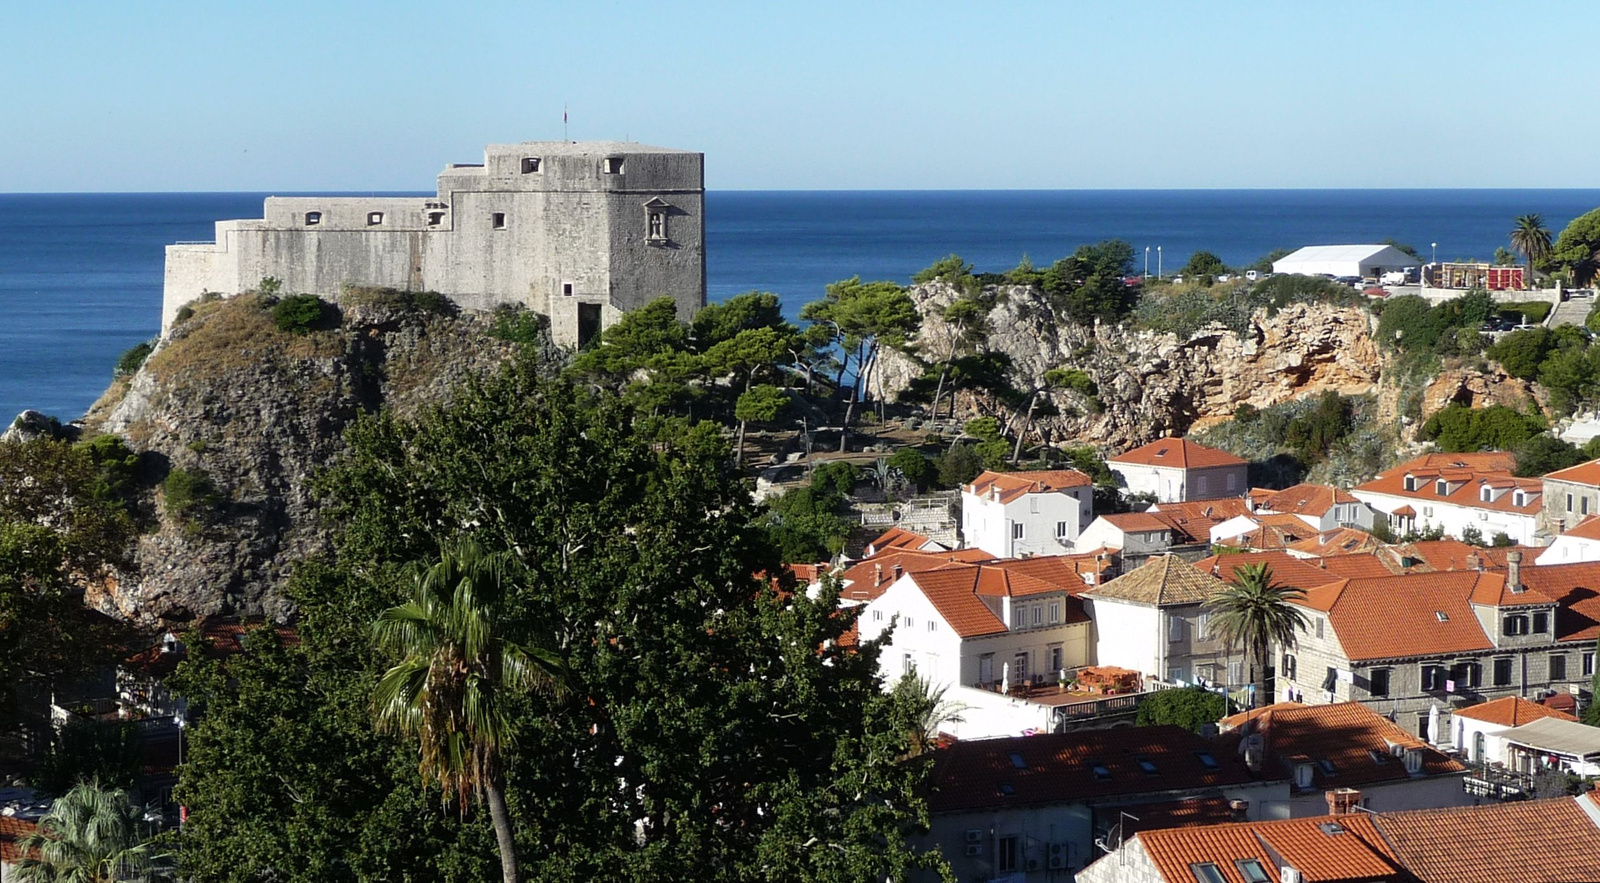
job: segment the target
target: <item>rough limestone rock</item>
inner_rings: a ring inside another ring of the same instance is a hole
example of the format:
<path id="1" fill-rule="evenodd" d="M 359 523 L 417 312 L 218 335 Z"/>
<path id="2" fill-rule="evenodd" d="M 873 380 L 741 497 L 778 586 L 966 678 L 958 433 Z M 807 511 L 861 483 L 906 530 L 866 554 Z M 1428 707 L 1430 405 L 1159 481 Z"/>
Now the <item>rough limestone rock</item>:
<path id="1" fill-rule="evenodd" d="M 1496 365 L 1490 365 L 1486 371 L 1463 368 L 1443 370 L 1424 390 L 1421 407 L 1424 420 L 1451 404 L 1463 404 L 1473 408 L 1482 408 L 1501 405 L 1520 410 L 1525 409 L 1528 403 L 1538 401 L 1534 384 L 1507 374 Z"/>
<path id="2" fill-rule="evenodd" d="M 1230 416 L 1241 403 L 1264 407 L 1329 389 L 1347 395 L 1372 393 L 1379 384 L 1383 361 L 1371 335 L 1370 317 L 1361 309 L 1326 305 L 1290 305 L 1270 316 L 1258 311 L 1244 335 L 1220 326 L 1202 328 L 1187 338 L 1098 323 L 1092 327 L 1056 323 L 1043 293 L 1030 287 L 1008 286 L 997 290 L 997 303 L 988 316 L 989 346 L 1012 358 L 1014 384 L 1023 389 L 1035 387 L 1050 368 L 1076 368 L 1089 374 L 1098 387 L 1098 403 L 1076 392 L 1054 390 L 1046 393 L 1061 415 L 1035 418 L 1035 426 L 1048 441 L 1086 443 L 1118 451 L 1170 434 L 1182 434 L 1198 422 Z M 939 315 L 943 307 L 959 295 L 952 286 L 936 282 L 913 287 L 910 292 L 925 320 L 918 342 L 927 361 L 946 359 L 957 336 Z M 916 360 L 899 352 L 884 354 L 874 376 L 875 392 L 893 400 L 924 370 Z M 980 396 L 969 406 L 981 413 L 985 405 Z"/>
<path id="3" fill-rule="evenodd" d="M 75 439 L 78 434 L 78 427 L 71 424 L 63 424 L 37 410 L 28 409 L 19 414 L 0 435 L 0 442 L 26 442 L 41 438 Z"/>
<path id="4" fill-rule="evenodd" d="M 342 430 L 361 415 L 388 406 L 403 415 L 446 400 L 453 385 L 469 374 L 487 372 L 510 356 L 511 346 L 487 335 L 488 318 L 468 312 L 454 317 L 399 307 L 345 307 L 339 328 L 298 335 L 278 330 L 259 301 L 243 296 L 204 306 L 172 332 L 131 379 L 119 380 L 85 418 L 91 432 L 113 432 L 167 467 L 205 473 L 222 499 L 208 519 L 176 519 L 156 491 L 159 528 L 139 538 L 135 572 L 120 575 L 93 603 L 142 622 L 181 621 L 217 613 L 286 617 L 292 608 L 280 591 L 293 564 L 326 548 L 328 538 L 307 479 L 339 453 Z"/>

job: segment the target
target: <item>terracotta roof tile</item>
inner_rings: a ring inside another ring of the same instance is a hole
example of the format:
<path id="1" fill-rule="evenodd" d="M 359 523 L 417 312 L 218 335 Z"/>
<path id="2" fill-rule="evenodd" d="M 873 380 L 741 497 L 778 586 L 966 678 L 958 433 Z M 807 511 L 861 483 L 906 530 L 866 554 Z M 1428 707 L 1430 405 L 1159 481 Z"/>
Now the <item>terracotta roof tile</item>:
<path id="1" fill-rule="evenodd" d="M 1525 883 L 1535 881 L 1593 881 L 1600 877 L 1600 831 L 1579 804 L 1583 797 L 1491 804 L 1481 806 L 1383 813 L 1374 816 L 1377 827 L 1409 872 L 1425 883 Z"/>
<path id="2" fill-rule="evenodd" d="M 1142 566 L 1089 591 L 1089 597 L 1124 600 L 1160 606 L 1204 602 L 1227 587 L 1224 582 L 1175 556 L 1168 554 L 1151 558 Z"/>
<path id="3" fill-rule="evenodd" d="M 891 528 L 868 544 L 869 554 L 877 554 L 894 549 L 902 549 L 919 550 L 932 541 L 929 537 L 896 526 Z"/>
<path id="4" fill-rule="evenodd" d="M 0 816 L 0 861 L 8 865 L 13 865 L 21 861 L 23 853 L 19 846 L 19 841 L 37 829 L 36 823 L 25 819 L 7 816 Z"/>
<path id="5" fill-rule="evenodd" d="M 1325 568 L 1328 572 L 1341 578 L 1379 578 L 1394 574 L 1377 555 L 1369 554 L 1330 555 L 1319 560 L 1319 565 Z"/>
<path id="6" fill-rule="evenodd" d="M 1550 717 L 1577 722 L 1577 718 L 1564 712 L 1515 696 L 1510 696 L 1453 711 L 1453 715 L 1507 727 L 1515 727 L 1543 717 Z"/>
<path id="7" fill-rule="evenodd" d="M 975 566 L 951 564 L 943 567 L 911 575 L 912 581 L 954 631 L 963 639 L 1007 632 L 1006 624 L 975 593 L 979 569 Z"/>
<path id="8" fill-rule="evenodd" d="M 1028 493 L 1054 492 L 1068 488 L 1089 486 L 1093 483 L 1089 476 L 1074 470 L 1048 470 L 1023 472 L 1001 472 L 985 471 L 963 490 L 978 496 L 986 496 L 993 491 L 998 492 L 1000 502 L 1009 502 Z"/>
<path id="9" fill-rule="evenodd" d="M 1098 516 L 1098 518 L 1112 524 L 1124 533 L 1133 532 L 1145 533 L 1160 532 L 1171 532 L 1174 528 L 1170 522 L 1152 513 L 1142 512 L 1140 513 L 1115 513 Z"/>
<path id="10" fill-rule="evenodd" d="M 1354 788 L 1411 779 L 1403 761 L 1390 753 L 1391 746 L 1421 750 L 1425 775 L 1448 775 L 1463 772 L 1466 767 L 1357 701 L 1305 707 L 1297 703 L 1280 703 L 1225 718 L 1220 726 L 1247 735 L 1257 731 L 1267 735 L 1266 742 L 1275 762 L 1288 765 L 1288 759 L 1303 755 L 1315 763 L 1312 791 L 1346 787 Z M 1280 767 L 1286 775 L 1293 772 L 1291 765 Z M 1332 773 L 1321 765 L 1324 761 L 1331 765 Z"/>
<path id="11" fill-rule="evenodd" d="M 930 808 L 937 813 L 1053 803 L 1077 802 L 1094 798 L 1242 784 L 1253 779 L 1239 756 L 1218 751 L 1200 736 L 1177 726 L 1154 726 L 958 742 L 935 753 L 934 779 L 936 790 L 930 799 Z"/>
<path id="12" fill-rule="evenodd" d="M 1218 499 L 1157 503 L 1151 508 L 1152 512 L 1169 516 L 1184 522 L 1202 522 L 1208 524 L 1216 524 L 1238 516 L 1251 514 L 1248 506 L 1244 499 L 1239 497 L 1227 497 Z"/>
<path id="13" fill-rule="evenodd" d="M 1191 864 L 1213 862 L 1229 883 L 1245 883 L 1235 861 L 1254 858 L 1274 881 L 1278 879 L 1279 862 L 1298 869 L 1305 883 L 1334 881 L 1384 881 L 1403 878 L 1397 859 L 1374 827 L 1369 815 L 1342 815 L 1335 818 L 1319 817 L 1145 831 L 1135 835 L 1166 880 L 1187 883 L 1196 879 L 1190 868 Z"/>
<path id="14" fill-rule="evenodd" d="M 1443 503 L 1470 508 L 1532 515 L 1540 512 L 1543 486 L 1539 479 L 1513 478 L 1514 456 L 1503 451 L 1478 454 L 1432 454 L 1395 467 L 1352 489 L 1358 494 L 1367 493 L 1412 499 L 1424 503 Z M 1515 505 L 1515 492 L 1508 490 L 1490 502 L 1480 499 L 1480 488 L 1485 482 L 1492 486 L 1521 489 L 1528 498 L 1522 506 Z M 1451 485 L 1445 494 L 1438 494 L 1435 478 L 1448 479 Z M 1407 490 L 1404 485 L 1407 474 L 1416 478 L 1415 489 Z"/>
<path id="15" fill-rule="evenodd" d="M 1342 527 L 1320 533 L 1289 545 L 1291 550 L 1316 557 L 1327 557 L 1370 553 L 1382 544 L 1368 532 L 1352 528 Z"/>
<path id="16" fill-rule="evenodd" d="M 1302 483 L 1280 491 L 1273 492 L 1259 503 L 1260 508 L 1276 513 L 1286 514 L 1323 516 L 1336 505 L 1359 503 L 1357 499 L 1346 491 L 1326 485 Z"/>
<path id="17" fill-rule="evenodd" d="M 1562 481 L 1594 487 L 1600 487 L 1600 460 L 1595 460 L 1546 474 L 1543 478 L 1549 480 Z"/>
<path id="18" fill-rule="evenodd" d="M 1317 566 L 1312 560 L 1297 558 L 1281 551 L 1235 553 L 1216 555 L 1194 562 L 1197 568 L 1227 582 L 1233 582 L 1238 569 L 1247 565 L 1264 564 L 1268 565 L 1277 581 L 1294 588 L 1307 589 L 1337 581 L 1341 577 Z"/>
<path id="19" fill-rule="evenodd" d="M 947 552 L 922 551 L 907 549 L 890 550 L 860 561 L 840 573 L 841 587 L 841 598 L 848 601 L 874 601 L 901 575 L 934 569 L 953 562 L 994 561 L 994 556 L 978 548 Z"/>
<path id="20" fill-rule="evenodd" d="M 1591 515 L 1584 519 L 1576 525 L 1560 535 L 1589 540 L 1600 540 L 1600 515 Z"/>
<path id="21" fill-rule="evenodd" d="M 1526 560 L 1520 570 L 1523 581 L 1531 591 L 1556 600 L 1557 605 L 1555 634 L 1557 641 L 1593 643 L 1600 637 L 1600 562 L 1529 566 Z"/>
<path id="22" fill-rule="evenodd" d="M 1103 549 L 1082 553 L 999 560 L 993 565 L 1015 574 L 1022 574 L 1037 578 L 1056 585 L 1073 594 L 1081 594 L 1091 585 L 1102 583 L 1102 576 L 1115 568 L 1114 550 Z"/>
<path id="23" fill-rule="evenodd" d="M 1130 815 L 1125 818 L 1118 816 L 1124 825 L 1123 832 L 1125 836 L 1140 831 L 1202 825 L 1224 824 L 1236 820 L 1228 798 L 1220 797 L 1194 797 L 1185 799 L 1154 803 L 1118 806 L 1107 812 L 1125 812 Z"/>
<path id="24" fill-rule="evenodd" d="M 1133 449 L 1111 458 L 1107 462 L 1113 464 L 1119 463 L 1134 465 L 1163 466 L 1187 469 L 1198 469 L 1222 466 L 1244 465 L 1246 461 L 1227 452 L 1197 444 L 1184 438 L 1164 438 Z"/>
<path id="25" fill-rule="evenodd" d="M 1403 658 L 1490 649 L 1494 645 L 1483 630 L 1469 601 L 1480 580 L 1504 582 L 1499 574 L 1468 572 L 1408 574 L 1368 579 L 1348 579 L 1309 590 L 1305 599 L 1293 603 L 1326 612 L 1347 658 L 1356 661 Z"/>

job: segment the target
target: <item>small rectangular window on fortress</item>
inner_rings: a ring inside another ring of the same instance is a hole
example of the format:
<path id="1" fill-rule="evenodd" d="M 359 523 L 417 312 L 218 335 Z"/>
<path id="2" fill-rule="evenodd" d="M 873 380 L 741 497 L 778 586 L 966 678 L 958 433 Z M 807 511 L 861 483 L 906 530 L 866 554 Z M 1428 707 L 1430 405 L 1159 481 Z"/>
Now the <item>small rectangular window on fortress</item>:
<path id="1" fill-rule="evenodd" d="M 538 157 L 524 157 L 521 161 L 521 172 L 524 174 L 535 174 L 540 172 L 541 164 L 541 159 Z"/>
<path id="2" fill-rule="evenodd" d="M 624 171 L 624 160 L 620 157 L 608 157 L 603 160 L 603 170 L 605 174 L 622 174 Z"/>
<path id="3" fill-rule="evenodd" d="M 315 226 L 321 223 L 322 213 L 318 211 L 305 212 L 304 219 L 305 226 Z"/>
<path id="4" fill-rule="evenodd" d="M 495 229 L 506 229 L 506 214 L 502 212 L 496 212 L 491 214 L 491 226 Z"/>
<path id="5" fill-rule="evenodd" d="M 367 222 L 368 226 L 373 226 L 382 225 L 384 218 L 384 212 L 369 212 L 367 216 Z"/>
<path id="6" fill-rule="evenodd" d="M 573 296 L 573 283 L 562 283 L 562 294 L 565 296 Z"/>
<path id="7" fill-rule="evenodd" d="M 440 211 L 429 211 L 427 214 L 427 221 L 430 226 L 437 226 L 442 224 L 444 219 L 444 212 Z"/>

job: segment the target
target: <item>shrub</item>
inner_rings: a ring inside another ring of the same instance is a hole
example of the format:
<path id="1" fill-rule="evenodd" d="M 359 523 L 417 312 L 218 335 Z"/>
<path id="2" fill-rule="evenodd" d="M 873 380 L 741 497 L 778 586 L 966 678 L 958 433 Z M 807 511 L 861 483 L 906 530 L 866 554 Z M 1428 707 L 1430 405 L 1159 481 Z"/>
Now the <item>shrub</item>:
<path id="1" fill-rule="evenodd" d="M 315 295 L 309 294 L 297 294 L 285 297 L 273 304 L 271 311 L 274 323 L 279 330 L 299 334 L 306 333 L 325 324 L 331 306 Z"/>
<path id="2" fill-rule="evenodd" d="M 1165 690 L 1148 697 L 1139 704 L 1136 721 L 1137 726 L 1174 725 L 1199 733 L 1204 725 L 1215 723 L 1227 715 L 1227 701 L 1223 696 L 1200 687 Z"/>
<path id="3" fill-rule="evenodd" d="M 1497 405 L 1481 409 L 1475 409 L 1458 403 L 1450 405 L 1435 414 L 1422 426 L 1419 434 L 1422 439 L 1435 441 L 1441 450 L 1449 452 L 1468 452 L 1484 450 L 1514 450 L 1547 428 L 1543 420 L 1537 417 L 1522 414 L 1510 408 Z"/>
<path id="4" fill-rule="evenodd" d="M 136 373 L 154 349 L 154 341 L 145 341 L 134 346 L 123 353 L 119 358 L 114 369 L 114 377 L 124 377 Z"/>
<path id="5" fill-rule="evenodd" d="M 934 477 L 936 471 L 933 462 L 917 449 L 910 447 L 901 447 L 888 458 L 887 463 L 889 467 L 897 470 L 910 482 L 920 488 L 927 485 Z"/>
<path id="6" fill-rule="evenodd" d="M 811 486 L 818 494 L 840 500 L 850 496 L 854 491 L 858 478 L 856 467 L 848 462 L 840 461 L 833 461 L 817 467 L 813 472 Z"/>
<path id="7" fill-rule="evenodd" d="M 192 524 L 205 521 L 213 509 L 221 501 L 221 496 L 207 474 L 201 469 L 188 470 L 176 467 L 171 469 L 161 485 L 166 504 L 167 512 L 181 522 Z"/>
<path id="8" fill-rule="evenodd" d="M 548 340 L 548 319 L 539 314 L 520 307 L 502 306 L 495 309 L 489 335 L 498 339 L 523 346 L 538 346 Z"/>
<path id="9" fill-rule="evenodd" d="M 939 483 L 946 488 L 955 488 L 970 482 L 983 471 L 983 459 L 973 444 L 956 444 L 943 453 L 936 461 L 937 472 Z"/>
<path id="10" fill-rule="evenodd" d="M 448 316 L 456 315 L 459 311 L 455 303 L 445 296 L 433 291 L 406 291 L 393 288 L 351 285 L 347 284 L 341 289 L 340 302 L 351 306 L 385 308 L 403 311 Z"/>
<path id="11" fill-rule="evenodd" d="M 1527 323 L 1536 324 L 1544 322 L 1553 310 L 1553 305 L 1547 302 L 1537 301 L 1533 302 L 1509 302 L 1498 305 L 1497 312 L 1503 316 L 1514 317 L 1521 316 Z"/>

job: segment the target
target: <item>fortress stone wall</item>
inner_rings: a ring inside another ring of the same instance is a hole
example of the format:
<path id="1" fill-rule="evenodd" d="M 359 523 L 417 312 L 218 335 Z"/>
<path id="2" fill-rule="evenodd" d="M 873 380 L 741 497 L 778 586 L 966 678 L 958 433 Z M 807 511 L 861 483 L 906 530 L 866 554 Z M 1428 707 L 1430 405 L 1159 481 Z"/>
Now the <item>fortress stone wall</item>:
<path id="1" fill-rule="evenodd" d="M 335 295 L 345 283 L 437 291 L 472 309 L 517 302 L 549 317 L 556 342 L 577 345 L 627 311 L 663 295 L 673 297 L 684 320 L 705 304 L 703 154 L 620 142 L 526 142 L 488 147 L 482 165 L 450 165 L 439 175 L 437 197 L 325 197 L 267 198 L 262 219 L 218 221 L 215 242 L 167 246 L 162 325 L 165 334 L 180 307 L 208 292 L 230 295 L 254 288 L 265 276 L 281 279 L 284 291 Z"/>

